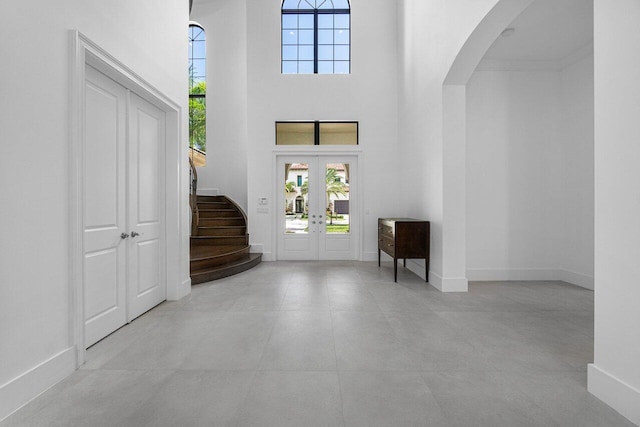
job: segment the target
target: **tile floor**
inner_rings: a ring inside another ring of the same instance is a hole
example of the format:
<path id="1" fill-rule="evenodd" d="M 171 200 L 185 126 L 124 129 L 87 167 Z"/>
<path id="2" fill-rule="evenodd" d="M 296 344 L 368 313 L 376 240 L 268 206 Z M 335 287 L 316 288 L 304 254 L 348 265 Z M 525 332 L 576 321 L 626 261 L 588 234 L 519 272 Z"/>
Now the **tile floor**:
<path id="1" fill-rule="evenodd" d="M 241 275 L 193 287 L 192 294 L 180 301 L 164 303 L 90 348 L 84 367 L 0 424 L 0 427 L 19 426 L 486 426 L 594 426 L 601 427 L 634 425 L 586 392 L 586 367 L 593 357 L 593 292 L 560 282 L 472 282 L 468 294 L 443 294 L 400 267 L 398 283 L 393 283 L 391 265 L 357 262 L 269 262 Z"/>

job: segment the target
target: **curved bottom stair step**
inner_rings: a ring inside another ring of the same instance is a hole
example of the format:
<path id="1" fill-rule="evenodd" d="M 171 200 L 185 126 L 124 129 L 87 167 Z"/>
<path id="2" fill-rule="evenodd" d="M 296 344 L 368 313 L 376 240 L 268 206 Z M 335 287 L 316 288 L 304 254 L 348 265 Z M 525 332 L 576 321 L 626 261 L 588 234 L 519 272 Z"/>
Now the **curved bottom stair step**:
<path id="1" fill-rule="evenodd" d="M 191 281 L 192 285 L 198 284 L 219 279 L 240 273 L 250 269 L 258 265 L 261 261 L 262 254 L 248 253 L 245 257 L 231 262 L 213 267 L 204 268 L 193 270 L 191 272 Z"/>
<path id="2" fill-rule="evenodd" d="M 192 284 L 197 284 L 229 276 L 250 269 L 261 262 L 261 254 L 250 254 L 249 236 L 247 232 L 247 217 L 243 210 L 234 202 L 226 196 L 206 196 L 198 195 L 196 201 L 200 210 L 195 227 L 191 229 L 195 233 L 190 240 L 190 267 Z"/>

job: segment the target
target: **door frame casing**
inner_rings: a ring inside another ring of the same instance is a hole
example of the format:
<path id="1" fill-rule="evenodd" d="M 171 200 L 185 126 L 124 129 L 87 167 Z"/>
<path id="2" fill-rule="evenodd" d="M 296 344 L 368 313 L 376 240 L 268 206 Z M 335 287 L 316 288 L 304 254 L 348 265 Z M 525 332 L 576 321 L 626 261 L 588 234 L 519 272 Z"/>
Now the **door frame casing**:
<path id="1" fill-rule="evenodd" d="M 85 363 L 86 353 L 84 331 L 84 244 L 83 240 L 85 202 L 84 197 L 85 93 L 84 88 L 86 67 L 91 66 L 160 109 L 166 113 L 163 176 L 161 186 L 164 202 L 162 208 L 164 216 L 163 233 L 163 258 L 167 260 L 172 259 L 179 259 L 184 251 L 182 235 L 188 235 L 188 224 L 180 206 L 183 198 L 184 162 L 180 161 L 182 153 L 181 146 L 173 141 L 181 141 L 182 107 L 164 94 L 77 30 L 72 30 L 71 34 L 72 52 L 70 147 L 70 190 L 69 249 L 70 253 L 69 316 L 69 346 L 76 349 L 76 368 Z M 164 272 L 167 299 L 177 299 L 187 294 L 190 287 L 190 280 L 180 280 L 187 272 L 181 271 L 183 263 L 166 263 Z"/>
<path id="2" fill-rule="evenodd" d="M 355 199 L 352 199 L 355 206 L 353 216 L 358 221 L 359 227 L 358 234 L 355 238 L 355 249 L 354 260 L 362 261 L 364 238 L 364 221 L 362 203 L 362 194 L 364 194 L 364 183 L 362 179 L 362 150 L 347 146 L 292 146 L 282 146 L 274 149 L 272 161 L 272 170 L 274 174 L 273 182 L 274 182 L 273 192 L 274 196 L 274 209 L 272 222 L 273 228 L 271 239 L 273 243 L 273 256 L 274 260 L 278 261 L 278 221 L 280 221 L 278 207 L 279 193 L 282 189 L 278 177 L 278 163 L 280 157 L 300 156 L 318 156 L 322 157 L 343 156 L 350 156 L 355 158 L 357 162 L 356 175 L 355 173 L 356 183 Z"/>

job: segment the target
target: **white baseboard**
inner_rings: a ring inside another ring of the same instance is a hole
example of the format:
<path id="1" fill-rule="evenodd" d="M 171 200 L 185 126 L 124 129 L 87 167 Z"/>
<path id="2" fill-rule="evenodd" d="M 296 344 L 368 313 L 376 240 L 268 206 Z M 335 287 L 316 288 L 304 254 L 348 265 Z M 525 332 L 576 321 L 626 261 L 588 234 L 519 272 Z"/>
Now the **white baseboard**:
<path id="1" fill-rule="evenodd" d="M 167 294 L 167 301 L 177 301 L 190 294 L 191 290 L 191 278 L 189 277 L 181 282 L 177 287 L 173 288 L 174 287 L 169 287 Z"/>
<path id="2" fill-rule="evenodd" d="M 70 347 L 38 365 L 5 384 L 0 387 L 0 421 L 6 418 L 76 370 L 76 362 L 75 347 Z"/>
<path id="3" fill-rule="evenodd" d="M 429 272 L 429 284 L 430 284 L 442 292 L 468 292 L 468 280 L 463 277 L 443 277 L 431 270 Z M 426 279 L 424 261 L 415 259 L 409 259 L 407 262 L 407 268 L 424 280 Z"/>
<path id="4" fill-rule="evenodd" d="M 369 262 L 377 262 L 378 258 L 377 252 L 364 252 L 362 257 L 362 261 Z"/>
<path id="5" fill-rule="evenodd" d="M 262 261 L 271 262 L 276 260 L 272 252 L 262 252 Z"/>
<path id="6" fill-rule="evenodd" d="M 640 426 L 640 390 L 636 389 L 617 378 L 595 366 L 595 364 L 588 364 L 588 391 L 634 423 Z"/>
<path id="7" fill-rule="evenodd" d="M 264 254 L 264 244 L 257 243 L 251 243 L 250 246 L 250 252 L 253 253 L 259 253 Z"/>
<path id="8" fill-rule="evenodd" d="M 558 270 L 554 269 L 488 269 L 467 269 L 467 278 L 471 281 L 499 281 L 522 280 L 559 280 L 559 275 Z"/>
<path id="9" fill-rule="evenodd" d="M 546 281 L 555 280 L 564 281 L 590 290 L 594 290 L 594 278 L 585 274 L 563 269 L 557 269 L 548 268 L 544 269 L 467 269 L 467 277 L 469 281 L 509 281 L 513 280 L 520 281 Z"/>
<path id="10" fill-rule="evenodd" d="M 582 287 L 590 290 L 594 290 L 594 277 L 580 273 L 568 270 L 563 269 L 559 270 L 560 276 L 560 280 Z"/>

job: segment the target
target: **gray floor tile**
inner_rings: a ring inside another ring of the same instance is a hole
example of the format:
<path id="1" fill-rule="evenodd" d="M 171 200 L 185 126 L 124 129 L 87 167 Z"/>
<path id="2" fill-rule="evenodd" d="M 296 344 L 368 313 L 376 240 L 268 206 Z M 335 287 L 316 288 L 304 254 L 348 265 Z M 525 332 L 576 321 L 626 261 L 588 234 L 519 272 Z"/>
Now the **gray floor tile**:
<path id="1" fill-rule="evenodd" d="M 444 426 L 449 425 L 434 397 L 422 378 L 421 374 L 413 372 L 341 372 L 340 377 L 345 425 L 350 426 Z"/>
<path id="2" fill-rule="evenodd" d="M 328 286 L 328 296 L 332 310 L 341 311 L 354 311 L 377 312 L 382 312 L 370 290 L 371 286 L 356 282 L 354 283 L 330 283 Z"/>
<path id="3" fill-rule="evenodd" d="M 30 427 L 41 426 L 53 427 L 84 426 L 96 426 L 100 427 L 132 425 L 130 419 L 137 409 L 147 401 L 154 392 L 171 375 L 171 371 L 132 371 L 86 370 L 76 372 L 70 377 L 46 392 L 13 416 L 3 422 L 2 426 Z"/>
<path id="4" fill-rule="evenodd" d="M 298 311 L 284 312 L 280 314 L 271 334 L 260 364 L 260 369 L 265 370 L 330 371 L 336 371 L 336 357 L 330 312 Z"/>
<path id="5" fill-rule="evenodd" d="M 450 425 L 455 426 L 485 426 L 489 427 L 500 426 L 559 426 L 556 422 L 540 407 L 530 398 L 522 392 L 518 386 L 518 376 L 500 372 L 458 372 L 454 373 L 441 372 L 437 373 L 424 373 L 423 376 L 427 385 L 435 397 Z"/>
<path id="6" fill-rule="evenodd" d="M 347 312 L 332 312 L 338 369 L 341 371 L 394 370 L 419 370 L 421 366 L 421 355 L 409 349 L 395 333 L 383 313 Z"/>
<path id="7" fill-rule="evenodd" d="M 247 395 L 255 372 L 223 372 L 201 371 L 175 371 L 127 420 L 129 426 L 169 427 L 180 426 L 226 426 L 235 425 L 239 411 Z"/>
<path id="8" fill-rule="evenodd" d="M 336 372 L 258 372 L 255 377 L 249 393 L 239 414 L 238 421 L 238 426 L 278 426 L 282 427 L 291 426 L 295 427 L 306 426 L 343 426 L 339 380 Z"/>
<path id="9" fill-rule="evenodd" d="M 6 420 L 0 426 L 231 426 L 235 425 L 284 426 L 382 425 L 387 426 L 591 426 L 624 427 L 632 424 L 586 391 L 586 365 L 593 360 L 593 292 L 561 282 L 473 282 L 465 294 L 442 294 L 407 269 L 400 267 L 396 284 L 389 263 L 334 261 L 330 262 L 271 262 L 233 277 L 194 286 L 191 295 L 177 302 L 166 302 L 97 343 L 87 351 L 87 362 L 81 369 Z"/>
<path id="10" fill-rule="evenodd" d="M 212 370 L 252 370 L 257 369 L 278 314 L 274 312 L 229 312 L 207 330 L 198 345 L 184 348 L 184 354 L 179 367 L 183 369 Z"/>
<path id="11" fill-rule="evenodd" d="M 324 283 L 315 283 L 311 284 L 290 284 L 287 291 L 281 306 L 281 310 L 296 311 L 294 310 L 313 311 L 329 311 L 330 308 L 327 287 Z"/>

